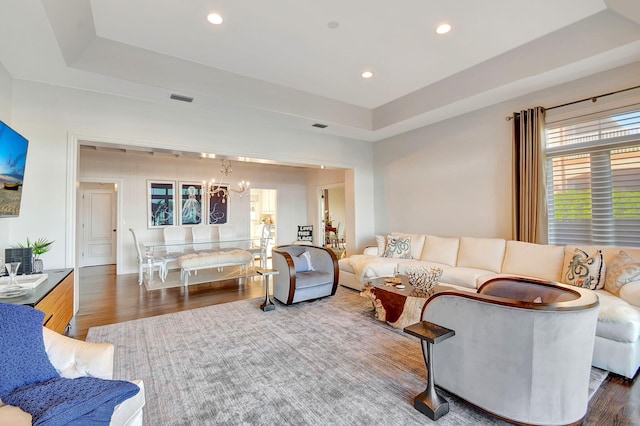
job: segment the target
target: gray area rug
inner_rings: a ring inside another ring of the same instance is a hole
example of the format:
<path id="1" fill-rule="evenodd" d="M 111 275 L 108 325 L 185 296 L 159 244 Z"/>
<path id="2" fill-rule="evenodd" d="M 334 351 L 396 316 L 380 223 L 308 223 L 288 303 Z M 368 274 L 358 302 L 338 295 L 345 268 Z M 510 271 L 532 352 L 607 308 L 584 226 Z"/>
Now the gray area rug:
<path id="1" fill-rule="evenodd" d="M 146 388 L 145 425 L 272 425 L 279 424 L 302 425 L 414 425 L 435 423 L 413 408 L 413 398 L 426 388 L 426 372 L 419 341 L 374 319 L 370 303 L 353 291 L 340 287 L 335 297 L 291 306 L 278 305 L 275 311 L 263 312 L 259 309 L 260 299 L 252 299 L 111 325 L 90 328 L 87 341 L 114 343 L 116 347 L 114 379 L 143 379 Z M 441 391 L 450 403 L 450 413 L 438 420 L 437 425 L 499 425 L 506 424 L 482 413 L 455 397 Z M 607 372 L 593 368 L 591 376 L 591 396 L 607 376 Z"/>

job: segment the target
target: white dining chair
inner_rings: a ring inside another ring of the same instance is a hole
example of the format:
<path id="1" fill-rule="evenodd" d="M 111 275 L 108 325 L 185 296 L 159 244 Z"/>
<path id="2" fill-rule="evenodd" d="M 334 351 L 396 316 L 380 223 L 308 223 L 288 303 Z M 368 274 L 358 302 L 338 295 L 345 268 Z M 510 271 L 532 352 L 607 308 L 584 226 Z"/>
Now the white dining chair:
<path id="1" fill-rule="evenodd" d="M 142 285 L 144 272 L 147 268 L 150 279 L 157 267 L 159 276 L 163 283 L 166 277 L 165 266 L 166 264 L 164 259 L 154 257 L 150 258 L 143 256 L 141 247 L 136 234 L 133 228 L 128 228 L 132 234 L 137 255 L 137 260 L 139 272 L 139 285 Z"/>
<path id="2" fill-rule="evenodd" d="M 236 237 L 235 233 L 235 229 L 233 225 L 227 224 L 218 225 L 219 241 L 219 245 L 220 249 L 226 251 L 238 249 L 237 244 L 233 241 Z"/>
<path id="3" fill-rule="evenodd" d="M 167 245 L 166 252 L 162 257 L 164 260 L 164 268 L 165 278 L 170 268 L 177 268 L 177 259 L 184 254 L 186 239 L 186 229 L 178 226 L 172 226 L 163 228 L 164 243 Z"/>
<path id="4" fill-rule="evenodd" d="M 272 237 L 273 225 L 271 224 L 263 224 L 261 232 L 261 236 L 258 247 L 253 247 L 247 250 L 253 254 L 254 258 L 258 257 L 260 261 L 260 268 L 267 268 L 267 249 Z"/>
<path id="5" fill-rule="evenodd" d="M 194 250 L 197 252 L 209 252 L 216 251 L 213 244 L 210 243 L 217 240 L 213 238 L 212 227 L 208 225 L 201 224 L 192 226 L 191 230 L 192 234 L 192 238 L 194 245 Z"/>

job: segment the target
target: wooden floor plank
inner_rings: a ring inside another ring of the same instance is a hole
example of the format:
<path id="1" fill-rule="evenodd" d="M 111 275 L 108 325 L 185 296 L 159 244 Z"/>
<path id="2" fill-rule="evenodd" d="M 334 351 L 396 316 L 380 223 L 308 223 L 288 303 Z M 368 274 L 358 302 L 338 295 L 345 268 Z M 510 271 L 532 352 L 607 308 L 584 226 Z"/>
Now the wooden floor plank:
<path id="1" fill-rule="evenodd" d="M 150 291 L 138 285 L 137 274 L 115 275 L 115 266 L 99 266 L 80 269 L 79 310 L 70 325 L 69 336 L 84 340 L 90 327 L 149 317 L 228 302 L 264 296 L 264 283 L 258 278 L 251 278 L 241 285 L 234 281 L 193 285 L 187 289 L 178 288 Z M 640 425 L 640 380 L 629 381 L 610 374 L 591 401 L 587 415 L 583 424 L 602 426 Z"/>

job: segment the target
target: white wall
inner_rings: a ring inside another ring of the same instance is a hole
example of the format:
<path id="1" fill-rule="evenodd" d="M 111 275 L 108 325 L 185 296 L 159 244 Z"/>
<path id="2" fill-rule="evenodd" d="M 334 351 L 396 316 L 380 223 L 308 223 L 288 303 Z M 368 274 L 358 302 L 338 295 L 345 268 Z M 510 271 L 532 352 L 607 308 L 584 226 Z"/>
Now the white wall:
<path id="1" fill-rule="evenodd" d="M 2 64 L 0 62 L 0 120 L 9 125 L 11 125 L 11 112 L 12 90 L 12 78 Z M 16 218 L 0 218 L 0 230 L 0 241 L 8 241 L 10 224 Z M 4 250 L 0 250 L 0 256 L 4 259 Z"/>
<path id="2" fill-rule="evenodd" d="M 11 121 L 11 112 L 12 90 L 12 78 L 8 72 L 0 62 L 0 120 L 10 125 Z"/>
<path id="3" fill-rule="evenodd" d="M 5 220 L 0 221 L 0 236 L 6 235 L 0 243 L 1 248 L 29 236 L 50 238 L 56 241 L 51 252 L 44 257 L 45 267 L 74 267 L 75 249 L 75 190 L 78 140 L 94 140 L 143 146 L 269 159 L 297 164 L 324 164 L 335 167 L 352 168 L 357 179 L 355 190 L 359 195 L 356 202 L 363 205 L 354 219 L 357 237 L 363 240 L 373 233 L 373 213 L 369 207 L 373 204 L 371 163 L 373 149 L 370 143 L 324 135 L 320 132 L 311 132 L 273 126 L 248 118 L 237 117 L 224 111 L 196 111 L 184 104 L 172 103 L 161 104 L 19 80 L 14 80 L 11 106 L 12 126 L 30 141 L 29 157 L 25 177 L 21 216 L 10 223 Z"/>
<path id="4" fill-rule="evenodd" d="M 367 207 L 374 194 L 373 179 L 368 178 L 374 174 L 373 163 L 373 157 L 368 157 L 370 162 L 367 167 L 360 167 L 357 172 L 353 169 L 341 170 L 310 170 L 308 183 L 309 189 L 307 194 L 308 204 L 315 206 L 309 212 L 307 223 L 314 225 L 314 244 L 323 246 L 324 240 L 324 232 L 319 227 L 319 218 L 321 217 L 319 193 L 320 188 L 338 185 L 344 185 L 345 199 L 345 238 L 347 242 L 347 254 L 353 254 L 360 253 L 373 237 L 373 231 L 367 235 L 357 231 L 351 224 L 356 224 L 357 230 L 366 229 L 373 229 L 374 209 Z"/>
<path id="5" fill-rule="evenodd" d="M 376 233 L 399 231 L 428 233 L 443 236 L 469 236 L 511 238 L 512 162 L 512 122 L 505 120 L 512 112 L 539 105 L 549 107 L 638 85 L 640 66 L 639 62 L 537 92 L 441 122 L 376 143 L 374 154 L 375 172 L 375 225 Z"/>
<path id="6" fill-rule="evenodd" d="M 333 223 L 332 223 L 334 227 L 339 226 L 338 235 L 340 238 L 345 229 L 346 218 L 345 199 L 345 189 L 343 185 L 335 187 L 327 188 L 329 201 L 329 208 Z"/>

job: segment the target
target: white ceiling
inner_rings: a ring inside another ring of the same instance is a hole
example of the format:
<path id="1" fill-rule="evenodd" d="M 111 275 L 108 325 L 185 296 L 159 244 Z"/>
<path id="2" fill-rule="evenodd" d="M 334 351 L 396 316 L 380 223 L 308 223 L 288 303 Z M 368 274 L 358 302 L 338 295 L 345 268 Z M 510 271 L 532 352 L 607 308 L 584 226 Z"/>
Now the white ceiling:
<path id="1" fill-rule="evenodd" d="M 640 1 L 634 0 L 540 0 L 533 2 L 506 0 L 429 0 L 334 0 L 312 1 L 288 0 L 173 0 L 2 0 L 0 7 L 0 61 L 13 77 L 169 103 L 170 93 L 194 97 L 193 108 L 212 109 L 223 108 L 268 118 L 277 124 L 365 140 L 374 141 L 465 112 L 563 82 L 640 60 Z M 209 11 L 218 11 L 226 20 L 220 27 L 209 24 L 205 18 Z M 437 24 L 446 21 L 454 27 L 450 33 L 439 37 L 434 31 Z M 374 71 L 374 77 L 366 81 L 359 76 L 364 69 Z M 329 125 L 323 131 L 310 126 L 317 122 Z M 335 30 L 328 27 L 330 20 L 340 24 Z"/>

